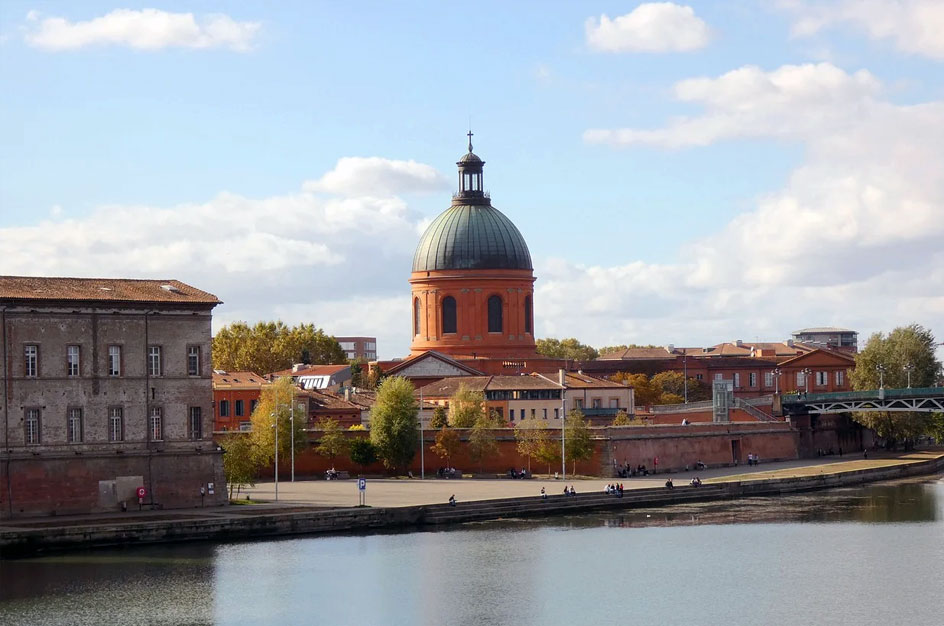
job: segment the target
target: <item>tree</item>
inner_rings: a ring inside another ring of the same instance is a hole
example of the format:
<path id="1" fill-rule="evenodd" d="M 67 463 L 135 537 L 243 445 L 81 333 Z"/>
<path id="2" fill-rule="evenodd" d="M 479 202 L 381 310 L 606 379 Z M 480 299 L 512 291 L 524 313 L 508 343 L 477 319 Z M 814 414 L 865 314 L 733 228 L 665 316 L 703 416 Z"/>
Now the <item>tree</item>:
<path id="1" fill-rule="evenodd" d="M 663 391 L 651 383 L 649 379 L 645 374 L 637 373 L 620 372 L 610 376 L 610 380 L 626 384 L 634 388 L 635 405 L 640 406 L 649 406 L 659 403 L 659 399 Z"/>
<path id="2" fill-rule="evenodd" d="M 418 438 L 419 422 L 417 418 L 418 412 L 418 405 L 414 396 L 414 386 L 408 379 L 396 376 L 384 378 L 378 389 L 375 404 L 371 410 L 370 425 L 370 439 L 387 468 L 398 470 L 406 467 L 415 455 Z"/>
<path id="3" fill-rule="evenodd" d="M 553 338 L 545 338 L 536 341 L 536 351 L 540 354 L 552 358 L 586 361 L 595 359 L 599 356 L 596 350 L 590 346 L 581 343 L 575 338 L 571 338 L 560 340 Z"/>
<path id="4" fill-rule="evenodd" d="M 450 400 L 449 405 L 449 425 L 456 428 L 473 428 L 479 419 L 485 416 L 485 398 L 483 392 L 477 392 L 461 385 Z"/>
<path id="5" fill-rule="evenodd" d="M 502 426 L 501 420 L 493 413 L 484 414 L 478 417 L 472 428 L 469 437 L 469 454 L 472 459 L 479 462 L 479 468 L 481 472 L 484 459 L 491 456 L 500 454 L 496 437 L 494 430 Z"/>
<path id="6" fill-rule="evenodd" d="M 654 345 L 622 344 L 624 345 L 606 346 L 598 348 L 597 351 L 600 356 L 603 356 L 609 353 L 618 352 L 622 353 L 629 349 L 638 348 L 655 348 L 659 347 Z"/>
<path id="7" fill-rule="evenodd" d="M 661 390 L 656 404 L 677 404 L 685 401 L 686 387 L 686 378 L 682 372 L 674 371 L 664 371 L 652 376 L 650 383 L 655 389 Z M 692 402 L 711 399 L 711 392 L 707 385 L 693 378 L 687 378 L 687 393 L 688 401 Z"/>
<path id="8" fill-rule="evenodd" d="M 620 410 L 615 417 L 610 426 L 627 426 L 632 425 L 632 421 L 629 417 L 626 411 Z"/>
<path id="9" fill-rule="evenodd" d="M 362 439 L 358 438 L 351 441 L 349 448 L 349 455 L 352 462 L 360 466 L 363 470 L 370 465 L 378 460 L 376 448 L 369 439 Z"/>
<path id="10" fill-rule="evenodd" d="M 223 458 L 224 472 L 229 489 L 229 498 L 233 499 L 233 488 L 236 487 L 236 496 L 238 497 L 240 488 L 245 485 L 254 486 L 254 481 L 261 467 L 259 454 L 255 448 L 248 433 L 233 432 L 224 436 L 220 443 L 224 453 Z"/>
<path id="11" fill-rule="evenodd" d="M 291 457 L 293 436 L 292 429 L 294 428 L 295 453 L 302 452 L 308 445 L 306 429 L 307 416 L 295 409 L 293 418 L 294 401 L 296 388 L 289 377 L 280 379 L 263 389 L 258 403 L 251 416 L 252 429 L 250 437 L 257 450 L 261 464 L 273 463 L 275 454 L 275 425 L 278 424 L 278 436 L 280 464 Z"/>
<path id="12" fill-rule="evenodd" d="M 542 463 L 546 463 L 548 468 L 548 474 L 551 474 L 551 464 L 559 462 L 560 460 L 561 447 L 559 438 L 552 438 L 550 433 L 545 431 L 546 437 L 539 441 L 535 454 L 535 459 Z"/>
<path id="13" fill-rule="evenodd" d="M 514 431 L 517 450 L 520 455 L 528 458 L 528 470 L 531 471 L 531 462 L 532 458 L 538 458 L 542 449 L 550 443 L 550 436 L 543 423 L 535 419 L 527 419 L 529 420 L 520 421 L 516 426 Z"/>
<path id="14" fill-rule="evenodd" d="M 337 420 L 332 418 L 322 418 L 317 424 L 316 428 L 321 431 L 319 442 L 315 450 L 319 455 L 327 457 L 333 461 L 338 456 L 342 455 L 347 449 L 349 445 L 349 440 L 345 437 L 343 429 Z"/>
<path id="15" fill-rule="evenodd" d="M 430 422 L 430 427 L 434 429 L 440 429 L 448 426 L 448 419 L 445 407 L 438 405 L 435 409 Z"/>
<path id="16" fill-rule="evenodd" d="M 435 454 L 446 461 L 447 466 L 451 466 L 450 458 L 458 451 L 461 444 L 458 432 L 451 430 L 445 426 L 442 426 L 436 436 L 435 443 L 430 449 Z"/>
<path id="17" fill-rule="evenodd" d="M 941 363 L 935 358 L 935 341 L 931 332 L 916 323 L 909 326 L 896 328 L 886 336 L 882 333 L 874 333 L 869 339 L 864 349 L 856 355 L 856 366 L 850 377 L 854 390 L 874 390 L 882 386 L 893 388 L 907 387 L 909 367 L 912 388 L 933 386 L 941 373 Z M 932 413 L 908 412 L 857 412 L 852 415 L 855 420 L 876 431 L 879 436 L 885 438 L 888 447 L 902 441 L 909 448 L 917 437 L 933 433 L 935 420 Z"/>
<path id="18" fill-rule="evenodd" d="M 565 450 L 566 459 L 573 462 L 573 473 L 576 473 L 576 461 L 585 460 L 592 457 L 594 449 L 590 434 L 589 425 L 581 411 L 575 408 L 566 417 Z"/>
<path id="19" fill-rule="evenodd" d="M 365 377 L 363 369 L 363 361 L 359 359 L 350 360 L 351 374 L 351 386 L 355 388 L 363 388 L 365 385 Z"/>
<path id="20" fill-rule="evenodd" d="M 665 392 L 660 395 L 657 404 L 662 405 L 677 404 L 681 404 L 685 402 L 683 396 L 672 393 Z"/>
<path id="21" fill-rule="evenodd" d="M 370 369 L 367 377 L 366 384 L 367 388 L 373 390 L 378 389 L 384 377 L 383 373 L 379 366 L 376 365 Z"/>
<path id="22" fill-rule="evenodd" d="M 336 340 L 311 324 L 302 324 L 290 327 L 279 320 L 274 322 L 259 322 L 251 327 L 246 322 L 238 321 L 223 327 L 214 337 L 212 343 L 212 359 L 214 369 L 233 371 L 251 371 L 263 374 L 288 369 L 296 362 L 308 362 L 313 364 L 346 363 L 346 354 Z"/>

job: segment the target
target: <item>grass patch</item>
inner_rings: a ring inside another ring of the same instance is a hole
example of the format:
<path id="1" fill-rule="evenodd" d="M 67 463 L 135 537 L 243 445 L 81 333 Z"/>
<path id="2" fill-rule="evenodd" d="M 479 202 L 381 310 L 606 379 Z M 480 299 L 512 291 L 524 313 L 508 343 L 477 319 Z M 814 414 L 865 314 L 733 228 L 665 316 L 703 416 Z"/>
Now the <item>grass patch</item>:
<path id="1" fill-rule="evenodd" d="M 247 499 L 232 499 L 228 502 L 232 505 L 247 505 L 262 504 L 263 501 Z"/>

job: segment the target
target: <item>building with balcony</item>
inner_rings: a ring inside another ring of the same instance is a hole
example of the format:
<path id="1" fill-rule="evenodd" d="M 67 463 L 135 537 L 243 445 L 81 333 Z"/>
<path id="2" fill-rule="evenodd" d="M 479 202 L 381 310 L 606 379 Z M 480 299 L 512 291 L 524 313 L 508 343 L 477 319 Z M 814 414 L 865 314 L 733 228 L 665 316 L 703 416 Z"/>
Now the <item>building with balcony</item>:
<path id="1" fill-rule="evenodd" d="M 336 339 L 349 360 L 358 360 L 373 361 L 377 359 L 377 342 L 376 337 L 350 336 L 337 336 Z"/>

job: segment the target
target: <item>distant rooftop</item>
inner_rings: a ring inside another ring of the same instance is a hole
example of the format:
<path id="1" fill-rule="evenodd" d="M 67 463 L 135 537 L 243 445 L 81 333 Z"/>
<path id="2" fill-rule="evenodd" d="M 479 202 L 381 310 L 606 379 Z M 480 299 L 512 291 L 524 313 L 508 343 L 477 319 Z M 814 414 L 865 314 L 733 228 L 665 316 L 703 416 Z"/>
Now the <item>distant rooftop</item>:
<path id="1" fill-rule="evenodd" d="M 216 296 L 176 280 L 92 278 L 40 277 L 0 276 L 0 299 L 27 301 L 95 301 L 133 303 L 175 303 L 215 305 L 222 303 Z"/>
<path id="2" fill-rule="evenodd" d="M 813 327 L 800 330 L 793 331 L 792 335 L 823 333 L 851 333 L 858 334 L 857 331 L 849 329 L 837 327 Z"/>

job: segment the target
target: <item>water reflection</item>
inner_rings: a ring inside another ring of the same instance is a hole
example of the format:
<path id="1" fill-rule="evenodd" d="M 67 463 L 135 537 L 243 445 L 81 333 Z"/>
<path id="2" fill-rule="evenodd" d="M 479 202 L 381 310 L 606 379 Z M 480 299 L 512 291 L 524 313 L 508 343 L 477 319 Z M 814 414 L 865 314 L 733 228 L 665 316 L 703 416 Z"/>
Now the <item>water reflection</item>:
<path id="1" fill-rule="evenodd" d="M 864 624 L 939 623 L 931 598 L 944 578 L 944 481 L 926 479 L 784 497 L 474 524 L 438 531 L 292 539 L 258 542 L 144 547 L 0 562 L 0 622 L 4 624 L 532 624 L 645 622 L 694 624 L 767 623 L 787 624 L 832 623 Z"/>

